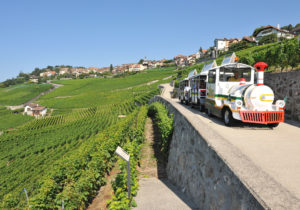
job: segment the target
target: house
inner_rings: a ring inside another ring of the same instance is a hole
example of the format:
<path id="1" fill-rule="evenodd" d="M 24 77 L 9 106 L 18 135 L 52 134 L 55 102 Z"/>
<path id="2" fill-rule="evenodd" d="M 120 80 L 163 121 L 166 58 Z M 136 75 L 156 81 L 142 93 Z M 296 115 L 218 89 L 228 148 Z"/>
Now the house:
<path id="1" fill-rule="evenodd" d="M 242 40 L 243 41 L 245 41 L 251 43 L 255 43 L 256 41 L 256 40 L 254 37 L 250 36 L 244 36 Z"/>
<path id="2" fill-rule="evenodd" d="M 228 39 L 228 46 L 229 48 L 232 44 L 236 44 L 238 43 L 243 39 L 235 38 L 230 38 L 232 39 Z"/>
<path id="3" fill-rule="evenodd" d="M 200 50 L 202 51 L 199 50 L 196 54 L 196 59 L 198 59 L 202 57 L 206 54 L 207 50 L 205 49 Z"/>
<path id="4" fill-rule="evenodd" d="M 57 75 L 56 74 L 56 72 L 54 71 L 45 71 L 47 72 L 40 73 L 40 77 L 49 77 Z"/>
<path id="5" fill-rule="evenodd" d="M 38 77 L 34 75 L 31 75 L 30 77 L 30 81 L 33 83 L 38 83 Z"/>
<path id="6" fill-rule="evenodd" d="M 133 64 L 129 66 L 129 72 L 136 71 L 141 71 L 145 69 L 146 69 L 146 67 L 140 64 Z"/>
<path id="7" fill-rule="evenodd" d="M 87 69 L 91 72 L 96 73 L 98 69 L 97 67 L 90 67 Z"/>
<path id="8" fill-rule="evenodd" d="M 174 57 L 174 61 L 177 66 L 186 66 L 188 64 L 187 60 L 187 56 L 184 56 L 180 54 Z"/>
<path id="9" fill-rule="evenodd" d="M 214 41 L 214 45 L 217 51 L 227 51 L 229 46 L 229 40 L 225 38 L 223 39 L 215 39 Z"/>
<path id="10" fill-rule="evenodd" d="M 36 118 L 40 117 L 44 117 L 45 116 L 47 112 L 47 108 L 43 106 L 41 106 L 37 104 L 31 104 L 33 103 L 26 105 L 24 109 L 24 114 L 30 115 L 31 116 L 35 116 Z"/>
<path id="11" fill-rule="evenodd" d="M 196 63 L 196 54 L 193 54 L 187 57 L 187 62 L 190 66 L 191 65 Z"/>
<path id="12" fill-rule="evenodd" d="M 69 69 L 67 68 L 61 68 L 59 72 L 59 75 L 65 75 L 63 74 L 69 73 Z"/>
<path id="13" fill-rule="evenodd" d="M 261 40 L 262 38 L 262 37 L 273 34 L 276 34 L 277 38 L 285 38 L 289 39 L 294 38 L 294 35 L 288 31 L 283 29 L 280 29 L 280 26 L 276 27 L 271 25 L 266 25 L 268 26 L 264 26 L 255 37 L 257 41 Z"/>

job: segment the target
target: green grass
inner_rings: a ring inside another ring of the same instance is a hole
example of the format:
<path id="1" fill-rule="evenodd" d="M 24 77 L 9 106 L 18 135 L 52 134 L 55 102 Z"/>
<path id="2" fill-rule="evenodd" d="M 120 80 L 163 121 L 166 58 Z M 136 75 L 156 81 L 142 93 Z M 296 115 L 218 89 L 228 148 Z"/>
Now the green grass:
<path id="1" fill-rule="evenodd" d="M 17 128 L 18 126 L 23 124 L 33 119 L 33 117 L 25 115 L 24 115 L 21 113 L 14 113 L 13 111 L 9 110 L 4 107 L 0 107 L 0 131 L 2 131 L 6 130 L 10 128 Z"/>
<path id="2" fill-rule="evenodd" d="M 0 88 L 0 104 L 3 105 L 20 105 L 39 95 L 40 93 L 50 89 L 53 86 L 50 84 L 24 84 L 20 85 L 16 85 L 5 88 Z"/>

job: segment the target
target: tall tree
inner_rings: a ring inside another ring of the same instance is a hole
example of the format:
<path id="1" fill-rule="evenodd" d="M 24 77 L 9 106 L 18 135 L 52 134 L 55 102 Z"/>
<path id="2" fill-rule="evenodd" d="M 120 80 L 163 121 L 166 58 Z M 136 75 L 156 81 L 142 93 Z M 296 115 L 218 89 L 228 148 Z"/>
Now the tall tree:
<path id="1" fill-rule="evenodd" d="M 145 59 L 140 59 L 138 63 L 139 64 L 143 64 L 144 60 Z"/>
<path id="2" fill-rule="evenodd" d="M 113 70 L 113 66 L 114 65 L 110 64 L 110 72 L 114 71 Z"/>

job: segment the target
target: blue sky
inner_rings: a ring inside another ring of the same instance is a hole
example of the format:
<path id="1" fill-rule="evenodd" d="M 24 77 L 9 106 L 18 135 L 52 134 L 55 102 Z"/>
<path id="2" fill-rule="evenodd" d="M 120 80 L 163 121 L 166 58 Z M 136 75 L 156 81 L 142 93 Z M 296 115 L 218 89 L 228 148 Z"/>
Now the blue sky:
<path id="1" fill-rule="evenodd" d="M 283 25 L 300 23 L 300 0 L 294 0 L 278 1 L 274 0 L 230 1 L 162 0 L 78 0 L 0 0 L 0 81 L 16 76 L 20 71 L 31 72 L 36 66 L 41 68 L 51 65 L 94 66 L 99 67 L 118 64 L 136 62 L 145 56 L 149 59 L 171 58 L 178 54 L 188 55 L 196 52 L 201 45 L 204 49 L 212 46 L 214 38 L 238 38 L 251 34 L 256 27 L 263 25 Z"/>

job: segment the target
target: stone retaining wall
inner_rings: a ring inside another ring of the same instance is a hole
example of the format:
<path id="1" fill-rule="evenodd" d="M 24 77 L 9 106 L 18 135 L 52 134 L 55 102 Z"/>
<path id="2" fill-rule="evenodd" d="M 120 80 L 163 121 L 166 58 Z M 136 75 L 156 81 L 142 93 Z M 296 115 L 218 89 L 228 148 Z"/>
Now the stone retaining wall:
<path id="1" fill-rule="evenodd" d="M 300 205 L 299 200 L 279 184 L 271 177 L 260 168 L 253 163 L 250 159 L 226 140 L 208 125 L 200 119 L 195 117 L 195 114 L 176 102 L 159 96 L 156 96 L 150 100 L 150 103 L 157 101 L 163 103 L 174 116 L 174 131 L 170 145 L 167 169 L 168 178 L 171 182 L 182 190 L 200 209 L 285 209 L 300 209 Z"/>
<path id="2" fill-rule="evenodd" d="M 286 111 L 285 113 L 286 119 L 295 120 L 300 121 L 300 70 L 295 70 L 295 71 L 280 73 L 266 73 L 265 76 L 265 84 L 269 86 L 273 89 L 275 96 L 275 100 L 281 99 L 281 100 L 287 97 L 286 107 Z"/>

